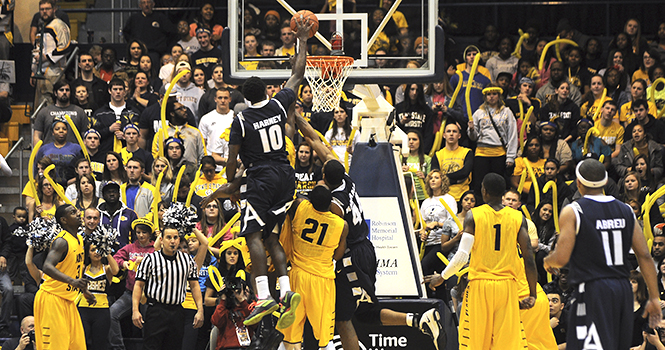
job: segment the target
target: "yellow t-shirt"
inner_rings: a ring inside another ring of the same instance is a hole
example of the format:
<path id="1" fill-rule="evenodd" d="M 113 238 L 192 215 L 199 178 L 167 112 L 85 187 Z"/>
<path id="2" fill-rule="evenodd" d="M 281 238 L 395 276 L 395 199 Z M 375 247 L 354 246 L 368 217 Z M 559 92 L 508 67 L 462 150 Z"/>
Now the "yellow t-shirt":
<path id="1" fill-rule="evenodd" d="M 632 102 L 627 102 L 621 106 L 619 114 L 619 121 L 628 124 L 632 122 L 635 118 L 632 108 Z M 653 115 L 651 116 L 657 117 L 657 110 L 656 105 L 652 102 L 648 100 L 648 114 Z"/>
<path id="2" fill-rule="evenodd" d="M 314 275 L 329 279 L 335 279 L 335 274 L 333 260 L 334 251 L 337 249 L 344 227 L 344 220 L 331 212 L 320 212 L 314 209 L 312 205 L 309 201 L 302 201 L 298 207 L 292 221 L 292 249 L 291 261 L 292 265 Z"/>
<path id="3" fill-rule="evenodd" d="M 477 67 L 477 73 L 480 73 L 487 77 L 487 78 L 491 80 L 491 75 L 489 71 L 486 67 L 479 65 Z M 464 71 L 465 70 L 467 66 L 466 63 L 461 63 L 456 66 L 456 70 L 460 71 Z"/>
<path id="4" fill-rule="evenodd" d="M 439 168 L 443 174 L 449 174 L 460 170 L 464 165 L 465 158 L 472 149 L 460 146 L 456 150 L 452 151 L 447 150 L 445 147 L 436 152 L 436 156 L 439 164 Z M 459 201 L 462 194 L 469 190 L 469 185 L 472 178 L 472 174 L 465 179 L 464 182 L 450 185 L 449 194 L 454 197 L 456 201 Z"/>
<path id="5" fill-rule="evenodd" d="M 54 240 L 60 238 L 65 239 L 68 245 L 68 249 L 63 260 L 54 265 L 60 272 L 74 279 L 81 278 L 83 271 L 83 262 L 84 254 L 83 241 L 80 236 L 74 236 L 68 232 L 63 230 L 58 234 Z M 39 288 L 44 291 L 69 301 L 74 301 L 79 293 L 78 289 L 66 283 L 55 280 L 51 276 L 44 274 L 44 281 Z"/>
<path id="6" fill-rule="evenodd" d="M 205 175 L 201 175 L 196 183 L 195 192 L 200 197 L 204 198 L 208 196 L 214 192 L 220 187 L 228 181 L 223 177 L 221 173 L 216 173 L 212 181 L 208 181 L 205 177 Z"/>
<path id="7" fill-rule="evenodd" d="M 645 80 L 647 83 L 647 85 L 650 85 L 651 83 L 649 79 L 648 72 L 645 71 L 640 68 L 634 72 L 632 76 L 631 83 L 637 81 L 635 80 L 641 79 Z"/>
<path id="8" fill-rule="evenodd" d="M 611 98 L 606 96 L 605 99 L 596 99 L 593 104 L 589 108 L 589 101 L 585 102 L 580 108 L 580 112 L 581 118 L 586 118 L 595 122 L 601 119 L 601 112 L 598 112 L 596 117 L 594 118 L 598 109 L 600 109 L 605 101 L 612 100 Z"/>
<path id="9" fill-rule="evenodd" d="M 612 122 L 610 126 L 604 127 L 599 120 L 595 124 L 594 128 L 598 129 L 599 133 L 597 136 L 601 138 L 607 145 L 611 147 L 614 152 L 616 145 L 622 145 L 624 141 L 624 128 L 620 125 L 618 123 Z"/>
<path id="10" fill-rule="evenodd" d="M 475 225 L 475 240 L 470 254 L 471 258 L 469 265 L 469 281 L 479 279 L 487 279 L 496 280 L 511 279 L 516 280 L 518 275 L 517 270 L 524 268 L 518 250 L 517 238 L 523 218 L 521 213 L 509 207 L 505 207 L 497 211 L 486 204 L 478 207 L 471 209 Z"/>
<path id="11" fill-rule="evenodd" d="M 535 163 L 530 161 L 525 157 L 518 157 L 515 161 L 515 166 L 513 176 L 522 176 L 522 173 L 527 171 L 526 162 L 530 165 L 537 179 L 544 173 L 544 166 L 546 159 L 540 159 Z M 531 175 L 527 174 L 524 185 L 524 190 L 530 190 L 532 183 Z"/>

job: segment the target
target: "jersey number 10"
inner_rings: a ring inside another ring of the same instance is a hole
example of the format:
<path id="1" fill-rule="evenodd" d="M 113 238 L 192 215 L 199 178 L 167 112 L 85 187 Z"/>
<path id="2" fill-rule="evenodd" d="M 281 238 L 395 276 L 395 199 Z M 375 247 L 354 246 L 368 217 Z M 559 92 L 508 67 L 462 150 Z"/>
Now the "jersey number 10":
<path id="1" fill-rule="evenodd" d="M 280 125 L 276 124 L 266 129 L 260 129 L 258 130 L 261 140 L 264 153 L 269 153 L 273 151 L 279 150 L 283 147 L 284 141 L 284 137 Z"/>

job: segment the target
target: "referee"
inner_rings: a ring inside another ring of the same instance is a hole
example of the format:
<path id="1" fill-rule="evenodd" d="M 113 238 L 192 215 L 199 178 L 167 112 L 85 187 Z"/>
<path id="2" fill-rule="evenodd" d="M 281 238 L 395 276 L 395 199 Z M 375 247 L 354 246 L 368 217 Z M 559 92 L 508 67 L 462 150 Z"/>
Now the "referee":
<path id="1" fill-rule="evenodd" d="M 163 232 L 162 249 L 146 256 L 137 269 L 135 284 L 132 297 L 132 318 L 134 325 L 141 329 L 145 327 L 143 334 L 143 349 L 147 350 L 158 349 L 176 349 L 180 350 L 184 332 L 185 313 L 181 305 L 185 299 L 187 282 L 189 284 L 197 309 L 193 324 L 193 328 L 201 328 L 203 321 L 203 314 L 202 299 L 198 279 L 198 272 L 195 263 L 189 255 L 177 250 L 180 242 L 180 237 L 177 229 L 167 224 Z M 139 310 L 140 300 L 144 289 L 148 306 L 144 320 Z"/>

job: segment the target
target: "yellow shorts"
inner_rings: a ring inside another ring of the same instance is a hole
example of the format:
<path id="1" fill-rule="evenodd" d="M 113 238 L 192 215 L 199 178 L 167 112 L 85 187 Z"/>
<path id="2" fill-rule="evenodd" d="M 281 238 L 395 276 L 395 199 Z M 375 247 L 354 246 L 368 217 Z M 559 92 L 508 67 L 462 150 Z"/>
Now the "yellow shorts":
<path id="1" fill-rule="evenodd" d="M 63 349 L 76 350 L 85 350 L 86 346 L 85 335 L 80 316 L 74 301 L 68 301 L 40 289 L 36 294 L 34 301 L 35 333 L 37 349 L 42 350 L 52 349 L 57 350 Z"/>
<path id="2" fill-rule="evenodd" d="M 536 303 L 533 308 L 525 310 L 520 310 L 520 314 L 527 340 L 529 350 L 557 350 L 558 346 L 550 325 L 549 310 L 549 301 L 547 296 L 539 285 L 537 285 L 537 296 Z"/>
<path id="3" fill-rule="evenodd" d="M 461 350 L 510 349 L 527 349 L 527 344 L 522 324 L 520 320 L 517 284 L 515 280 L 471 280 L 468 284 L 464 297 L 459 328 L 459 342 Z"/>
<path id="4" fill-rule="evenodd" d="M 318 341 L 319 347 L 325 347 L 332 340 L 334 335 L 335 315 L 335 302 L 336 294 L 335 283 L 333 279 L 328 279 L 313 275 L 294 266 L 289 273 L 292 290 L 300 294 L 302 299 L 300 306 L 296 310 L 295 320 L 292 326 L 280 331 L 284 334 L 284 341 L 290 343 L 294 344 L 302 342 L 303 338 L 303 330 L 306 318 L 308 319 L 312 327 L 314 336 Z"/>

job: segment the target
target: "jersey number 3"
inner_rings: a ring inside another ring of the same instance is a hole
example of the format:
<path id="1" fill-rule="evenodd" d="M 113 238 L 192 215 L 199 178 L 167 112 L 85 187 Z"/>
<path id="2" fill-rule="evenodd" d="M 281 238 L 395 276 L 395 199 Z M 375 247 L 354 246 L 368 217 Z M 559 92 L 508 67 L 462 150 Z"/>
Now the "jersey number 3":
<path id="1" fill-rule="evenodd" d="M 310 218 L 305 221 L 306 225 L 311 225 L 311 227 L 307 228 L 302 231 L 301 238 L 306 241 L 310 243 L 314 243 L 314 238 L 307 236 L 310 234 L 314 234 L 318 231 L 319 225 L 321 228 L 320 233 L 316 243 L 318 245 L 322 245 L 328 226 L 329 225 L 325 223 L 321 224 L 316 220 Z"/>
<path id="2" fill-rule="evenodd" d="M 261 140 L 264 153 L 269 153 L 273 151 L 279 150 L 283 147 L 284 141 L 284 137 L 280 125 L 276 124 L 266 129 L 259 129 L 258 131 L 260 135 Z"/>

